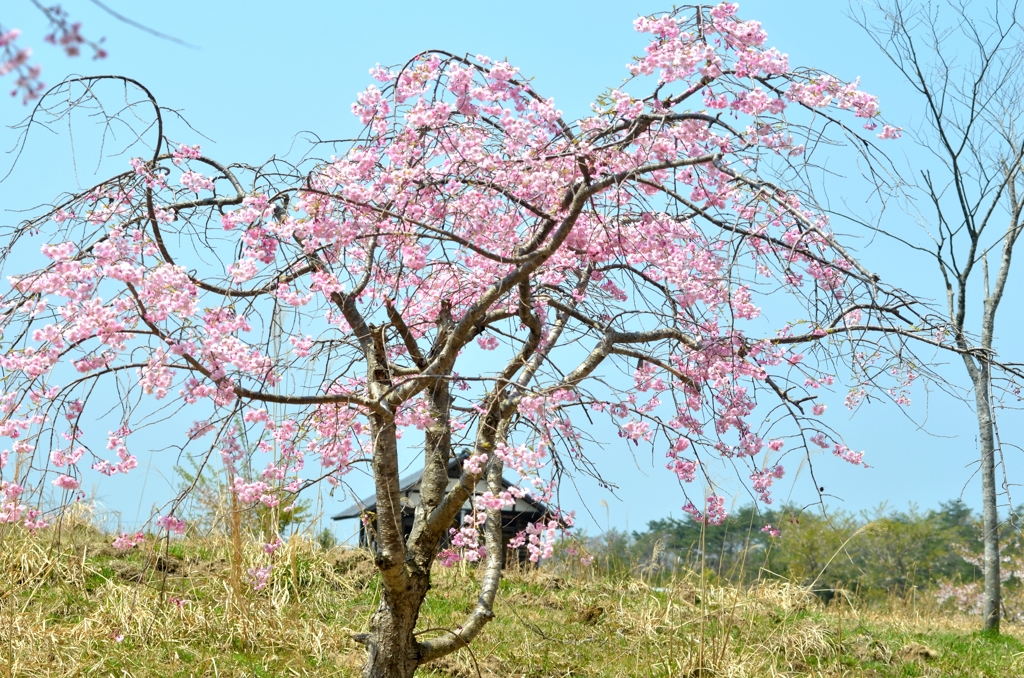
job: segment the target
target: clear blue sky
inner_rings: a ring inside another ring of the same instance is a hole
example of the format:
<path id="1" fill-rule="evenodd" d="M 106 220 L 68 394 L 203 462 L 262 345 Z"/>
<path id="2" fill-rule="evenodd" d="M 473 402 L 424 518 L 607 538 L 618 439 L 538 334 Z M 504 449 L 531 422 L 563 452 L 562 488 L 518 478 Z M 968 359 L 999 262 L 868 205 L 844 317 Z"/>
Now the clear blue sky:
<path id="1" fill-rule="evenodd" d="M 158 39 L 116 21 L 86 0 L 69 0 L 63 4 L 90 37 L 106 36 L 110 57 L 104 61 L 69 60 L 41 41 L 45 23 L 27 0 L 9 0 L 0 12 L 4 25 L 22 27 L 25 40 L 33 44 L 48 82 L 56 82 L 69 72 L 114 73 L 134 77 L 151 88 L 163 106 L 177 108 L 204 137 L 192 136 L 208 154 L 226 161 L 258 162 L 288 152 L 296 133 L 309 130 L 324 138 L 346 137 L 357 131 L 348 106 L 370 81 L 366 70 L 376 63 L 395 64 L 428 47 L 508 58 L 570 117 L 585 115 L 594 96 L 622 79 L 629 56 L 641 50 L 645 42 L 631 31 L 635 16 L 668 8 L 668 3 L 594 0 L 503 3 L 459 2 L 243 2 L 239 0 L 105 1 L 110 7 L 138 21 L 197 46 L 193 49 Z M 899 509 L 913 502 L 927 508 L 962 494 L 970 506 L 979 506 L 980 484 L 970 478 L 978 446 L 971 408 L 939 393 L 929 399 L 919 388 L 907 413 L 888 403 L 871 404 L 851 420 L 837 395 L 827 416 L 854 449 L 865 449 L 871 469 L 858 469 L 827 455 L 816 458 L 816 471 L 832 506 L 858 511 L 886 502 Z M 879 95 L 887 120 L 910 128 L 918 115 L 918 102 L 905 98 L 906 88 L 860 29 L 845 16 L 844 2 L 750 0 L 740 4 L 740 15 L 761 20 L 769 34 L 769 43 L 789 54 L 792 65 L 813 65 L 848 79 L 861 76 L 863 88 Z M 563 490 L 564 503 L 580 510 L 591 533 L 609 525 L 637 529 L 650 520 L 679 512 L 682 499 L 673 477 L 662 468 L 661 456 L 633 459 L 601 452 L 601 468 L 622 486 L 617 500 L 583 481 L 579 486 L 598 524 L 593 524 L 568 483 Z M 79 146 L 76 184 L 66 136 L 35 136 L 12 177 L 0 186 L 0 223 L 11 224 L 23 210 L 92 180 L 97 154 Z M 141 452 L 139 461 L 153 467 L 98 485 L 100 499 L 133 523 L 139 510 L 169 497 L 167 477 L 174 461 Z M 933 269 L 880 241 L 859 241 L 860 254 L 887 280 L 932 298 L 941 295 Z M 1018 336 L 1022 276 L 1017 273 L 1004 306 L 1000 336 Z M 839 180 L 829 186 L 832 205 L 848 200 L 855 209 L 863 209 L 863 189 Z M 1019 413 L 1007 412 L 1002 419 L 1002 438 L 1012 442 L 1022 433 Z M 15 100 L 0 100 L 0 121 L 9 126 L 25 113 Z M 812 501 L 815 493 L 805 473 L 794 484 L 791 497 L 798 502 Z M 910 142 L 886 148 L 899 160 L 921 158 Z M 897 214 L 888 214 L 888 226 L 910 233 L 916 226 Z M 124 159 L 100 162 L 100 175 L 123 168 Z M 968 383 L 961 364 L 945 371 L 958 384 Z M 1022 478 L 1018 453 L 1008 448 L 1011 470 Z M 16 135 L 0 129 L 0 146 L 11 148 Z M 325 497 L 327 513 L 348 502 Z M 371 489 L 368 480 L 353 478 L 358 493 Z M 1015 345 L 998 340 L 1009 358 Z"/>

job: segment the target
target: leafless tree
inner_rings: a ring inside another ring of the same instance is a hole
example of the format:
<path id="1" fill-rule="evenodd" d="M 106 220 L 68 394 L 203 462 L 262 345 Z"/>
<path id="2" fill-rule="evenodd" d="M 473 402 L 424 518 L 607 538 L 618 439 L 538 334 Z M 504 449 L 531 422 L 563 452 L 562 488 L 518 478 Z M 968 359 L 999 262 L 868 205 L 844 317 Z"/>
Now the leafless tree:
<path id="1" fill-rule="evenodd" d="M 983 611 L 985 629 L 998 632 L 1000 613 L 999 506 L 1001 492 L 996 480 L 1002 454 L 995 432 L 995 396 L 1007 371 L 996 364 L 996 319 L 1010 279 L 1013 250 L 1024 225 L 1021 216 L 1024 205 L 1024 102 L 1020 94 L 1024 79 L 1024 41 L 1018 3 L 953 1 L 938 4 L 896 0 L 878 7 L 875 21 L 864 11 L 854 17 L 904 77 L 923 108 L 923 123 L 907 133 L 934 159 L 908 177 L 912 208 L 926 236 L 922 243 L 891 229 L 884 234 L 931 259 L 944 287 L 949 326 L 960 349 L 975 344 L 982 352 L 960 354 L 973 390 L 978 433 L 983 502 L 985 597 Z M 1004 471 L 1002 486 L 1003 499 L 1009 503 L 1009 485 Z M 998 263 L 990 272 L 990 254 Z"/>

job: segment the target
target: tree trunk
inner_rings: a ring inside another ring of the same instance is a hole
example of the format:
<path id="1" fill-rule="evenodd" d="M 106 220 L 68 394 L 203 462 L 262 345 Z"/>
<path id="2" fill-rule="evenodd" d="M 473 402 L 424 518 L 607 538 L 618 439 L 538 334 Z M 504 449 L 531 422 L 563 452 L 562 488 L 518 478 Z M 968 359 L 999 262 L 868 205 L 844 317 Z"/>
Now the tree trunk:
<path id="1" fill-rule="evenodd" d="M 363 678 L 412 678 L 420 662 L 420 651 L 414 634 L 420 608 L 429 585 L 429 575 L 409 576 L 409 589 L 393 593 L 384 586 L 379 607 L 370 619 L 370 630 L 366 639 L 367 659 L 361 674 Z"/>
<path id="2" fill-rule="evenodd" d="M 1000 624 L 1001 592 L 997 500 L 997 492 L 995 474 L 995 445 L 989 396 L 987 365 L 981 364 L 974 382 L 981 454 L 981 473 L 983 501 L 984 589 L 983 621 L 985 631 L 998 633 Z"/>

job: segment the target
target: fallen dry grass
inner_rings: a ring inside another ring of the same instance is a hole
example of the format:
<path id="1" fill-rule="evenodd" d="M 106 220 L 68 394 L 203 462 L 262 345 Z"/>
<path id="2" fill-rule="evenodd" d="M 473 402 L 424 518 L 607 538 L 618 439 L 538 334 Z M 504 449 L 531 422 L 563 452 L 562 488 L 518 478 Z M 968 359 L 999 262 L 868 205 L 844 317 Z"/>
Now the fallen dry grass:
<path id="1" fill-rule="evenodd" d="M 231 577 L 233 556 L 247 568 L 262 559 L 261 545 L 252 539 L 235 546 L 226 538 L 150 541 L 127 554 L 109 547 L 111 540 L 83 519 L 69 519 L 57 530 L 31 539 L 19 530 L 0 530 L 0 674 L 11 676 L 357 676 L 363 652 L 348 636 L 363 630 L 379 598 L 379 586 L 372 563 L 363 552 L 322 548 L 315 543 L 294 537 L 279 549 L 268 586 L 259 591 Z M 503 583 L 495 618 L 473 647 L 421 669 L 429 676 L 913 676 L 1024 676 L 1024 633 L 1014 626 L 998 639 L 976 634 L 977 622 L 921 603 L 894 601 L 887 609 L 864 608 L 846 598 L 826 608 L 806 589 L 768 580 L 746 590 L 715 586 L 692 573 L 678 574 L 667 587 L 654 587 L 635 576 L 602 577 L 594 573 L 562 573 L 545 568 L 509 572 Z M 427 635 L 457 626 L 475 602 L 478 571 L 470 567 L 436 570 L 434 588 L 422 611 L 420 626 Z"/>

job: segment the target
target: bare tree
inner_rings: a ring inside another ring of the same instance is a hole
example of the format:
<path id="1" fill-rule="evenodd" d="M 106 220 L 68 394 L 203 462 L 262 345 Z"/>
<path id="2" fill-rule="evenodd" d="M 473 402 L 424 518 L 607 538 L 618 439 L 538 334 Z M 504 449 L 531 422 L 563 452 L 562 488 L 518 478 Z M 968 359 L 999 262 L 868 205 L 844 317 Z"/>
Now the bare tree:
<path id="1" fill-rule="evenodd" d="M 923 245 L 889 228 L 881 232 L 933 261 L 944 287 L 949 326 L 957 347 L 979 346 L 981 352 L 960 354 L 973 390 L 979 446 L 983 504 L 985 597 L 983 611 L 985 629 L 998 632 L 1000 615 L 999 490 L 996 477 L 1001 451 L 995 433 L 995 396 L 1001 377 L 995 358 L 996 318 L 1007 289 L 1014 248 L 1024 226 L 1021 218 L 1024 207 L 1024 140 L 1022 87 L 1024 83 L 1024 36 L 1018 15 L 1019 3 L 925 3 L 897 0 L 878 7 L 881 20 L 870 21 L 864 12 L 855 17 L 907 81 L 923 107 L 923 124 L 908 132 L 934 161 L 916 172 L 909 184 L 915 201 L 910 202 L 927 237 Z M 1004 472 L 1002 491 L 1009 506 L 1009 486 Z M 994 271 L 989 270 L 990 255 L 997 262 Z"/>

